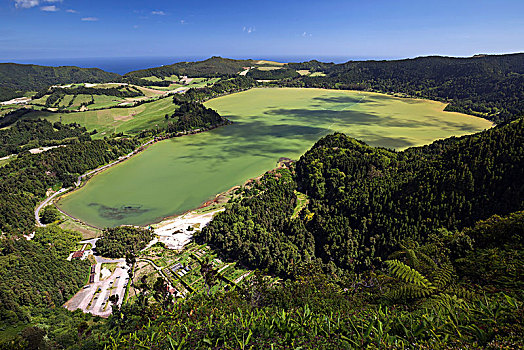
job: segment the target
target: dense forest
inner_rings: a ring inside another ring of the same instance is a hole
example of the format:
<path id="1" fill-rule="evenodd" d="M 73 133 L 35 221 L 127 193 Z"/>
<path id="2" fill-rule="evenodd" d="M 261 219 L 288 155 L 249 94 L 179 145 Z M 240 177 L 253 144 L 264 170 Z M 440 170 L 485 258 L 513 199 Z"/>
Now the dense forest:
<path id="1" fill-rule="evenodd" d="M 267 70 L 254 69 L 250 70 L 246 75 L 257 80 L 277 80 L 291 78 L 296 78 L 300 76 L 300 75 L 296 70 L 287 68 L 283 68 L 279 69 Z"/>
<path id="2" fill-rule="evenodd" d="M 77 124 L 64 124 L 57 122 L 52 124 L 48 121 L 39 119 L 37 120 L 21 120 L 17 122 L 9 128 L 0 130 L 0 157 L 18 153 L 24 150 L 44 146 L 50 146 L 85 141 L 89 141 L 90 137 L 85 128 Z"/>
<path id="3" fill-rule="evenodd" d="M 27 322 L 31 315 L 32 309 L 37 307 L 54 308 L 59 308 L 86 282 L 89 270 L 89 262 L 76 260 L 71 262 L 66 260 L 70 252 L 76 249 L 77 243 L 81 238 L 80 232 L 63 230 L 56 226 L 51 226 L 37 228 L 33 239 L 29 241 L 13 237 L 0 240 L 0 323 L 14 324 L 20 321 Z"/>
<path id="4" fill-rule="evenodd" d="M 117 82 L 121 80 L 121 76 L 117 74 L 106 72 L 97 68 L 83 68 L 68 66 L 54 67 L 9 63 L 0 63 L 0 101 L 16 97 L 23 96 L 24 92 L 31 91 L 38 91 L 52 85 L 76 83 L 94 83 Z"/>
<path id="5" fill-rule="evenodd" d="M 442 228 L 452 231 L 466 227 L 493 214 L 504 214 L 523 209 L 524 185 L 524 120 L 520 120 L 473 135 L 437 141 L 430 145 L 397 152 L 368 146 L 343 134 L 334 134 L 321 139 L 296 163 L 293 176 L 287 175 L 288 170 L 269 174 L 253 189 L 254 193 L 220 213 L 197 237 L 202 241 L 209 242 L 230 259 L 239 260 L 253 268 L 268 268 L 271 272 L 288 277 L 294 263 L 321 259 L 328 268 L 359 271 L 378 266 L 401 242 L 407 240 L 424 241 L 430 233 Z M 296 201 L 295 188 L 309 196 L 309 203 L 295 220 L 291 218 Z"/>
<path id="6" fill-rule="evenodd" d="M 178 106 L 174 113 L 166 119 L 172 118 L 177 120 L 175 123 L 168 123 L 166 132 L 175 132 L 187 130 L 191 130 L 197 128 L 207 128 L 222 124 L 227 120 L 222 117 L 214 110 L 206 107 L 200 103 L 181 101 L 176 94 L 173 99 L 174 103 L 178 105 Z"/>
<path id="7" fill-rule="evenodd" d="M 130 254 L 136 254 L 148 244 L 153 238 L 152 230 L 149 229 L 137 228 L 129 226 L 122 226 L 124 227 L 106 228 L 103 233 L 103 237 L 97 241 L 96 249 L 98 254 L 105 257 L 116 258 L 120 258 L 125 257 Z"/>

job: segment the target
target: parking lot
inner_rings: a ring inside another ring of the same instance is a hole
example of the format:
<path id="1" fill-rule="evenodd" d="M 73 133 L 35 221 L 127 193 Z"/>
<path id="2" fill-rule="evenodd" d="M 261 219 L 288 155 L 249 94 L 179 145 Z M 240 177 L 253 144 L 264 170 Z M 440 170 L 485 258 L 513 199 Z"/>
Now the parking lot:
<path id="1" fill-rule="evenodd" d="M 129 278 L 127 267 L 123 259 L 118 259 L 114 260 L 105 260 L 104 264 L 116 264 L 116 266 L 109 276 L 102 279 L 102 274 L 101 272 L 103 263 L 97 263 L 94 270 L 94 282 L 87 285 L 74 295 L 64 306 L 71 311 L 78 309 L 102 317 L 108 317 L 111 313 L 112 309 L 109 297 L 113 295 L 118 295 L 118 305 L 122 303 Z M 106 275 L 108 273 L 106 268 Z"/>

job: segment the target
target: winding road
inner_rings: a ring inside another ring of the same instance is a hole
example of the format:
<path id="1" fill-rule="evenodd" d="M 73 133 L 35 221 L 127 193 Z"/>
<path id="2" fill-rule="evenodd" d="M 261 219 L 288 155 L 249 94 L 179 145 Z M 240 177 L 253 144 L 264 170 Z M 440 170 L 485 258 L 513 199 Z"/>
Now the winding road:
<path id="1" fill-rule="evenodd" d="M 154 142 L 154 138 L 138 147 L 127 155 L 123 156 L 112 162 L 106 165 L 99 167 L 84 174 L 79 176 L 75 183 L 75 187 L 79 187 L 83 179 L 93 174 L 104 170 L 121 162 L 125 160 L 144 149 L 148 145 Z M 40 218 L 40 210 L 49 204 L 54 198 L 63 193 L 70 190 L 71 186 L 67 188 L 62 188 L 53 194 L 48 197 L 35 208 L 35 219 L 38 227 L 45 227 L 46 225 L 41 223 Z"/>
<path id="2" fill-rule="evenodd" d="M 71 187 L 67 188 L 62 188 L 47 198 L 36 207 L 35 212 L 35 219 L 37 223 L 37 226 L 41 227 L 45 227 L 46 225 L 41 223 L 39 214 L 40 210 L 48 204 L 51 200 L 62 193 L 67 192 L 70 188 Z"/>

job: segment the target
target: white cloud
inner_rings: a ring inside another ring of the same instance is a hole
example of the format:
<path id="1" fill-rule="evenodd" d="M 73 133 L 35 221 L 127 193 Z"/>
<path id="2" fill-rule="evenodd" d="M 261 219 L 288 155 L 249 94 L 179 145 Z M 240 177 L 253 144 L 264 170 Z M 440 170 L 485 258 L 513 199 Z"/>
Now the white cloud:
<path id="1" fill-rule="evenodd" d="M 181 19 L 183 20 L 180 20 L 180 24 L 182 24 L 182 25 L 187 23 L 184 21 L 186 20 Z"/>
<path id="2" fill-rule="evenodd" d="M 80 21 L 88 21 L 92 22 L 100 20 L 96 17 L 85 17 L 80 19 L 82 20 Z"/>
<path id="3" fill-rule="evenodd" d="M 66 12 L 71 13 L 77 13 L 79 12 L 73 9 L 67 9 Z"/>
<path id="4" fill-rule="evenodd" d="M 165 15 L 167 14 L 163 11 L 157 10 L 156 11 L 152 11 L 151 14 L 156 15 Z"/>
<path id="5" fill-rule="evenodd" d="M 302 35 L 302 37 L 312 37 L 312 34 L 311 33 L 303 32 Z"/>
<path id="6" fill-rule="evenodd" d="M 39 0 L 15 0 L 15 7 L 20 8 L 31 8 L 39 5 Z"/>
<path id="7" fill-rule="evenodd" d="M 256 29 L 253 25 L 253 27 L 246 27 L 244 26 L 242 30 L 244 31 L 242 32 L 248 32 L 246 33 L 250 34 L 255 31 L 256 31 Z"/>
<path id="8" fill-rule="evenodd" d="M 51 12 L 55 12 L 59 10 L 55 5 L 52 5 L 48 6 L 44 6 L 40 8 L 42 11 Z"/>
<path id="9" fill-rule="evenodd" d="M 140 27 L 138 25 L 134 25 L 133 28 L 133 29 L 137 29 Z"/>
<path id="10" fill-rule="evenodd" d="M 17 8 L 32 8 L 44 3 L 60 3 L 64 0 L 14 0 L 15 6 Z M 48 6 L 43 6 L 46 7 Z"/>

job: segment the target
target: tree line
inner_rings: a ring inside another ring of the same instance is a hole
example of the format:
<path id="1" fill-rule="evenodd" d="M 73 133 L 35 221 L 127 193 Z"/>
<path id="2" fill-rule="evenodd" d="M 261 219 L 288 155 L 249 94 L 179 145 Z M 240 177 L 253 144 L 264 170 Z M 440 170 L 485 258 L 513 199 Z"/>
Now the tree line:
<path id="1" fill-rule="evenodd" d="M 78 142 L 88 141 L 91 139 L 89 134 L 85 128 L 76 123 L 68 124 L 63 124 L 59 122 L 52 123 L 43 119 L 35 120 L 19 120 L 9 128 L 0 130 L 0 157 L 21 152 L 28 149 L 44 146 L 50 146 Z"/>

